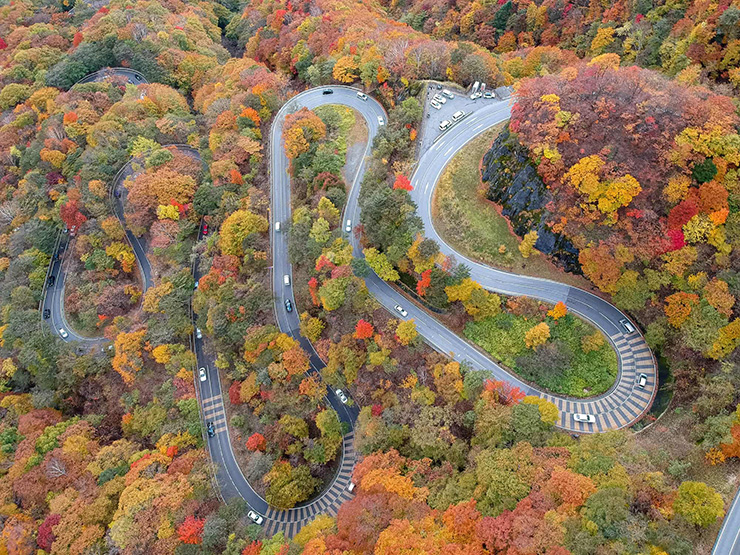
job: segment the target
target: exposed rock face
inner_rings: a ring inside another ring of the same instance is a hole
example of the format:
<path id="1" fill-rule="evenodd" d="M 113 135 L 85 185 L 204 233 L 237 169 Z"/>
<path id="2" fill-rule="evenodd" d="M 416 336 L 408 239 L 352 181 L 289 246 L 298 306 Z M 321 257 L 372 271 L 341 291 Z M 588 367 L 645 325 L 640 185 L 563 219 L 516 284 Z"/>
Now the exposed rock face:
<path id="1" fill-rule="evenodd" d="M 487 198 L 502 206 L 502 212 L 510 221 L 516 234 L 521 237 L 531 230 L 537 230 L 538 237 L 535 247 L 542 252 L 551 256 L 553 260 L 567 271 L 581 274 L 577 250 L 568 239 L 559 233 L 554 233 L 548 226 L 546 222 L 557 219 L 545 208 L 552 199 L 551 194 L 537 173 L 536 167 L 529 160 L 527 151 L 510 132 L 508 128 L 501 133 L 483 159 L 482 178 L 488 185 Z"/>

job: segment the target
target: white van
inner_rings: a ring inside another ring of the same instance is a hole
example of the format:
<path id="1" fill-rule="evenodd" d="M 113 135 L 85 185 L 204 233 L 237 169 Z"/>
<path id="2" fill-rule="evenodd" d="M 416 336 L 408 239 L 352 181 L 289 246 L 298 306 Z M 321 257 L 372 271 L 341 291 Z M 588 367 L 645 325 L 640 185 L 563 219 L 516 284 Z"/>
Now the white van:
<path id="1" fill-rule="evenodd" d="M 448 120 L 444 120 L 439 124 L 439 128 L 442 132 L 443 131 L 449 128 L 452 124 L 453 123 Z"/>
<path id="2" fill-rule="evenodd" d="M 464 111 L 460 110 L 460 111 L 455 112 L 452 117 L 453 121 L 457 122 L 458 121 L 464 118 L 466 114 Z"/>
<path id="3" fill-rule="evenodd" d="M 286 274 L 285 276 L 284 274 L 283 281 L 285 286 L 290 286 L 290 276 Z"/>

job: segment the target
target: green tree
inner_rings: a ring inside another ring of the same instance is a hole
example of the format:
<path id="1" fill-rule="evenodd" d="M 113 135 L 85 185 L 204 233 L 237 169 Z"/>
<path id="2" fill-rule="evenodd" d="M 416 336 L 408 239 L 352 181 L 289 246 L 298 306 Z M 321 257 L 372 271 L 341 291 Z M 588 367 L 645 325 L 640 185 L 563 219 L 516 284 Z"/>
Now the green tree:
<path id="1" fill-rule="evenodd" d="M 711 487 L 702 482 L 688 481 L 682 483 L 678 489 L 678 493 L 673 505 L 675 512 L 683 517 L 689 522 L 697 526 L 707 527 L 715 523 L 718 518 L 724 517 L 724 503 L 719 493 Z"/>

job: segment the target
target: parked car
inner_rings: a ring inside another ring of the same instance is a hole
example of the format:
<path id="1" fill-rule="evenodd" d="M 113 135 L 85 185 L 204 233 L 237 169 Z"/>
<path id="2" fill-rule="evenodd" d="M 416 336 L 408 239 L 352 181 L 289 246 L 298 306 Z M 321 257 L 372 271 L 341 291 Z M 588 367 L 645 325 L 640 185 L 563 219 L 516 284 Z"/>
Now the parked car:
<path id="1" fill-rule="evenodd" d="M 65 339 L 68 338 L 68 332 L 63 328 L 59 328 L 59 333 L 61 337 Z"/>
<path id="2" fill-rule="evenodd" d="M 45 319 L 49 319 L 51 315 L 51 310 L 47 308 L 43 310 L 43 318 Z"/>
<path id="3" fill-rule="evenodd" d="M 436 87 L 439 90 L 443 89 L 442 88 L 442 84 L 438 83 L 437 82 Z"/>
<path id="4" fill-rule="evenodd" d="M 207 431 L 208 437 L 213 438 L 215 435 L 215 430 L 214 423 L 212 422 L 208 422 L 207 427 Z"/>
<path id="5" fill-rule="evenodd" d="M 323 95 L 329 95 L 333 94 L 334 91 L 331 89 L 324 89 L 322 92 Z"/>
<path id="6" fill-rule="evenodd" d="M 206 371 L 204 367 L 201 367 L 199 370 L 199 378 L 201 382 L 203 382 L 207 380 L 207 376 Z"/>
<path id="7" fill-rule="evenodd" d="M 590 414 L 577 413 L 573 415 L 573 419 L 578 422 L 590 423 L 594 423 L 595 419 L 594 415 Z"/>
<path id="8" fill-rule="evenodd" d="M 291 281 L 290 280 L 290 276 L 286 274 L 283 278 L 283 282 L 285 286 L 290 286 Z"/>
<path id="9" fill-rule="evenodd" d="M 442 108 L 442 105 L 435 100 L 432 100 L 430 104 L 431 104 L 432 107 L 438 110 Z"/>
<path id="10" fill-rule="evenodd" d="M 349 219 L 346 220 L 345 228 L 345 232 L 350 233 L 352 230 L 351 220 Z"/>
<path id="11" fill-rule="evenodd" d="M 462 119 L 467 115 L 464 111 L 460 110 L 460 111 L 455 112 L 452 117 L 453 121 L 457 122 L 458 121 Z"/>
<path id="12" fill-rule="evenodd" d="M 442 92 L 443 95 L 450 99 L 453 99 L 454 97 L 453 93 L 447 89 L 444 89 Z"/>
<path id="13" fill-rule="evenodd" d="M 335 393 L 342 403 L 345 404 L 349 401 L 345 393 L 340 389 L 335 389 Z"/>
<path id="14" fill-rule="evenodd" d="M 367 95 L 361 92 L 357 92 L 357 97 L 362 100 L 365 101 L 367 101 L 368 97 Z"/>
<path id="15" fill-rule="evenodd" d="M 484 93 L 484 98 L 489 99 L 493 98 L 495 97 L 495 93 L 493 91 L 489 90 Z"/>
<path id="16" fill-rule="evenodd" d="M 208 235 L 209 230 L 208 225 L 207 223 L 204 223 L 202 227 L 202 235 L 204 236 Z"/>
<path id="17" fill-rule="evenodd" d="M 636 383 L 637 387 L 644 389 L 647 383 L 648 379 L 647 375 L 643 373 L 642 373 L 638 375 Z"/>
<path id="18" fill-rule="evenodd" d="M 284 304 L 287 312 L 292 312 L 293 308 L 292 303 L 290 299 L 285 299 Z"/>
<path id="19" fill-rule="evenodd" d="M 251 510 L 247 512 L 248 516 L 255 524 L 260 525 L 263 523 L 264 519 L 265 518 L 254 511 Z"/>
<path id="20" fill-rule="evenodd" d="M 53 287 L 55 284 L 56 279 L 54 275 L 50 275 L 47 280 L 47 284 L 49 287 Z"/>
<path id="21" fill-rule="evenodd" d="M 379 116 L 378 117 L 378 122 L 380 126 L 382 126 L 384 125 L 384 121 L 383 117 Z"/>
<path id="22" fill-rule="evenodd" d="M 447 101 L 447 99 L 442 96 L 438 94 L 436 94 L 433 98 L 433 100 L 441 104 L 445 104 Z"/>
<path id="23" fill-rule="evenodd" d="M 636 331 L 634 327 L 630 321 L 626 319 L 621 319 L 620 323 L 624 329 L 628 334 L 634 333 Z"/>
<path id="24" fill-rule="evenodd" d="M 351 481 L 350 481 L 347 487 L 347 489 L 350 493 L 351 492 L 355 489 L 355 483 Z"/>
<path id="25" fill-rule="evenodd" d="M 443 120 L 439 125 L 439 129 L 442 131 L 444 131 L 449 128 L 452 124 L 453 123 L 448 120 Z"/>
<path id="26" fill-rule="evenodd" d="M 396 304 L 394 308 L 396 311 L 404 317 L 406 317 L 408 314 L 406 310 L 400 305 Z"/>
<path id="27" fill-rule="evenodd" d="M 196 328 L 196 338 L 198 339 L 202 339 L 202 330 L 201 332 L 200 328 Z"/>

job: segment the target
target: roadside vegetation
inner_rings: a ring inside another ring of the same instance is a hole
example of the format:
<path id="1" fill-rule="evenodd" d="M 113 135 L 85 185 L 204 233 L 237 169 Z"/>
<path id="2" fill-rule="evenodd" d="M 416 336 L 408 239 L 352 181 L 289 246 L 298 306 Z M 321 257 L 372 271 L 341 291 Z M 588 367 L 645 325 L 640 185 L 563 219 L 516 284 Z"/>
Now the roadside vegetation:
<path id="1" fill-rule="evenodd" d="M 501 214 L 498 207 L 486 198 L 486 187 L 481 180 L 480 163 L 484 155 L 506 124 L 503 123 L 486 131 L 468 143 L 449 163 L 443 172 L 436 187 L 432 203 L 432 212 L 435 228 L 444 241 L 466 257 L 511 272 L 554 280 L 576 286 L 589 288 L 590 284 L 579 276 L 562 271 L 544 256 L 526 244 L 520 249 L 522 241 L 511 229 L 508 219 Z"/>

